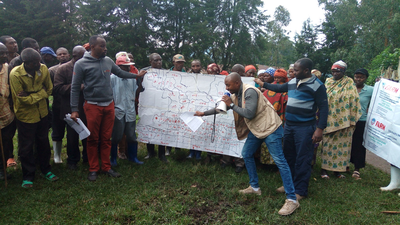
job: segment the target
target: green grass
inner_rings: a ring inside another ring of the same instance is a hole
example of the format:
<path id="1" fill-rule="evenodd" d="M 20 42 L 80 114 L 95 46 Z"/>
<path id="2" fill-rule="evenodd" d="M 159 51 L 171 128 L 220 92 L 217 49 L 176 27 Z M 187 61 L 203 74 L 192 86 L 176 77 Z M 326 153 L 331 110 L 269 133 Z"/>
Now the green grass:
<path id="1" fill-rule="evenodd" d="M 362 180 L 354 181 L 348 173 L 346 179 L 337 179 L 333 177 L 327 181 L 319 178 L 320 161 L 315 167 L 310 181 L 309 198 L 302 200 L 300 208 L 291 216 L 283 217 L 276 214 L 285 201 L 285 195 L 276 193 L 275 189 L 281 185 L 281 178 L 275 171 L 266 169 L 259 165 L 258 173 L 263 196 L 244 196 L 238 194 L 238 190 L 248 187 L 248 176 L 246 171 L 236 175 L 232 166 L 221 170 L 217 161 L 207 165 L 191 160 L 186 160 L 187 151 L 174 152 L 169 158 L 170 164 L 163 164 L 157 159 L 146 160 L 144 166 L 135 165 L 125 160 L 119 160 L 116 170 L 122 174 L 121 178 L 111 178 L 101 174 L 96 182 L 87 181 L 88 165 L 79 164 L 78 171 L 66 170 L 66 151 L 64 146 L 63 151 L 64 163 L 53 165 L 52 171 L 61 178 L 58 182 L 50 182 L 39 176 L 39 168 L 32 189 L 21 189 L 22 176 L 21 167 L 7 169 L 13 175 L 13 179 L 9 181 L 8 188 L 4 188 L 4 181 L 0 182 L 0 224 L 206 224 L 371 224 L 400 224 L 400 215 L 388 215 L 380 212 L 386 210 L 399 211 L 399 197 L 396 192 L 380 192 L 379 187 L 388 185 L 390 176 L 368 165 L 362 172 Z M 145 145 L 140 143 L 139 159 L 143 159 L 146 154 Z"/>

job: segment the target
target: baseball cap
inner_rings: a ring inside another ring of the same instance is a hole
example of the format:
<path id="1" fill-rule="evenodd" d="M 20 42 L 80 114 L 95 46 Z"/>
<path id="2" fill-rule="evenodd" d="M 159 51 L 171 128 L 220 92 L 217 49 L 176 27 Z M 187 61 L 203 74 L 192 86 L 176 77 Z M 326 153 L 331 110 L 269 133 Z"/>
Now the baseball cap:
<path id="1" fill-rule="evenodd" d="M 123 55 L 121 56 L 119 56 L 116 61 L 116 65 L 133 65 L 135 64 L 129 61 L 131 60 L 127 57 Z"/>
<path id="2" fill-rule="evenodd" d="M 362 68 L 358 69 L 353 73 L 356 74 L 361 74 L 366 75 L 367 78 L 369 75 L 368 71 L 366 69 Z"/>
<path id="3" fill-rule="evenodd" d="M 57 57 L 57 56 L 54 51 L 51 47 L 49 47 L 45 46 L 47 47 L 42 47 L 40 50 L 41 55 L 43 55 L 47 54 L 51 55 L 55 57 Z"/>
<path id="4" fill-rule="evenodd" d="M 176 54 L 173 58 L 173 62 L 186 62 L 184 56 L 180 54 Z"/>

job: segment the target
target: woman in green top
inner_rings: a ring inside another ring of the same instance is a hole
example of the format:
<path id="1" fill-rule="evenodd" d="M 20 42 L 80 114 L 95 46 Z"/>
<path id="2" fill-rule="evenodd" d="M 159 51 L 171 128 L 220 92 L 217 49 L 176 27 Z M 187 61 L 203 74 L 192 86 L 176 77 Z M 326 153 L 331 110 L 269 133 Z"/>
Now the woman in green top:
<path id="1" fill-rule="evenodd" d="M 368 108 L 372 95 L 373 91 L 373 87 L 364 84 L 365 83 L 369 75 L 368 71 L 365 69 L 357 69 L 354 74 L 354 82 L 358 91 L 360 100 L 362 115 L 356 124 L 356 128 L 353 135 L 352 140 L 351 157 L 350 162 L 354 164 L 355 168 L 352 176 L 356 179 L 361 179 L 359 170 L 365 167 L 366 148 L 362 145 L 363 141 L 363 137 L 367 115 Z"/>

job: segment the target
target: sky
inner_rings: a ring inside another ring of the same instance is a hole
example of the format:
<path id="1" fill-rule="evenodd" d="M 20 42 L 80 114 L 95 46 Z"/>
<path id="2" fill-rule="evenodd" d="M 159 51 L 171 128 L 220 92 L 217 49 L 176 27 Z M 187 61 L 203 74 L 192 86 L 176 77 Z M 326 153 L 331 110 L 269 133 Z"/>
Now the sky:
<path id="1" fill-rule="evenodd" d="M 273 15 L 276 7 L 281 5 L 289 11 L 290 15 L 291 21 L 289 25 L 286 29 L 291 31 L 289 35 L 294 42 L 294 37 L 296 32 L 300 34 L 302 28 L 303 22 L 310 18 L 312 25 L 317 25 L 321 24 L 325 17 L 323 8 L 318 5 L 318 0 L 278 0 L 280 1 L 274 0 L 263 0 L 264 4 L 263 8 L 267 10 L 267 14 L 271 16 L 271 19 L 273 19 Z"/>

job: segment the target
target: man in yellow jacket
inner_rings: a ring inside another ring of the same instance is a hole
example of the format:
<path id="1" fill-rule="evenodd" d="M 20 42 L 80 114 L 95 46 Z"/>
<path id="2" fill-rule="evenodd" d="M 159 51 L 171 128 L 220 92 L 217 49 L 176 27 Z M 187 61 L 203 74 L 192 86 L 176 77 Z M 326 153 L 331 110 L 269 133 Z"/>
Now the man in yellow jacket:
<path id="1" fill-rule="evenodd" d="M 37 51 L 31 48 L 27 48 L 22 51 L 21 56 L 23 63 L 12 70 L 10 74 L 10 82 L 12 97 L 14 104 L 14 110 L 17 121 L 18 137 L 18 142 L 19 148 L 18 153 L 21 163 L 23 175 L 23 180 L 22 187 L 26 188 L 34 186 L 32 182 L 35 176 L 36 165 L 33 150 L 34 143 L 36 146 L 38 160 L 42 174 L 47 180 L 54 181 L 59 179 L 51 171 L 51 167 L 49 163 L 51 154 L 48 136 L 48 109 L 46 100 L 52 92 L 53 87 L 47 67 L 40 63 L 41 57 Z"/>

